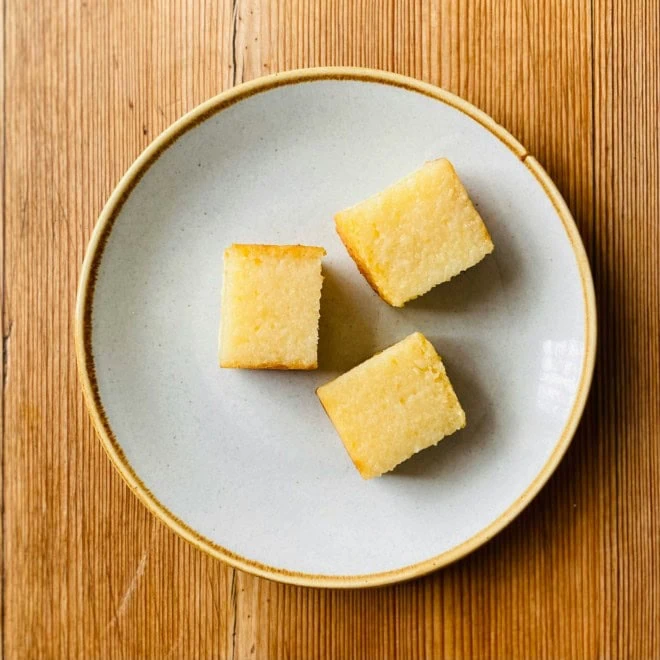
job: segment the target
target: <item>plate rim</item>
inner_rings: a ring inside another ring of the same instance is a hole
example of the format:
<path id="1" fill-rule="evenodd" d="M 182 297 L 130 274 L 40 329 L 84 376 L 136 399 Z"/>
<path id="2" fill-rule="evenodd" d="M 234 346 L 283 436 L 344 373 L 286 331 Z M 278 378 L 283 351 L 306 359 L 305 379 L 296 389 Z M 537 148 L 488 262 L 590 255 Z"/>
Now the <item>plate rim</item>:
<path id="1" fill-rule="evenodd" d="M 511 134 L 488 115 L 460 97 L 439 87 L 399 74 L 373 69 L 354 67 L 318 67 L 271 74 L 230 88 L 199 105 L 176 121 L 147 146 L 122 177 L 103 208 L 91 235 L 79 278 L 74 324 L 74 335 L 78 374 L 85 402 L 95 430 L 110 461 L 136 496 L 160 521 L 200 550 L 238 569 L 280 582 L 302 586 L 344 588 L 370 587 L 396 583 L 424 575 L 464 557 L 491 539 L 521 513 L 538 493 L 556 469 L 571 442 L 585 407 L 594 372 L 597 337 L 597 315 L 593 279 L 583 242 L 571 213 L 553 181 L 536 159 Z M 582 286 L 585 314 L 585 347 L 580 379 L 574 401 L 565 426 L 544 465 L 517 499 L 498 517 L 467 540 L 437 555 L 413 564 L 387 571 L 357 575 L 312 574 L 275 567 L 241 556 L 206 538 L 170 511 L 156 498 L 129 463 L 109 423 L 99 392 L 92 349 L 92 318 L 95 283 L 105 246 L 125 202 L 144 174 L 165 150 L 188 131 L 212 116 L 249 97 L 279 87 L 323 80 L 345 80 L 394 86 L 425 95 L 452 107 L 476 121 L 508 147 L 528 169 L 540 185 L 559 216 L 574 254 Z"/>

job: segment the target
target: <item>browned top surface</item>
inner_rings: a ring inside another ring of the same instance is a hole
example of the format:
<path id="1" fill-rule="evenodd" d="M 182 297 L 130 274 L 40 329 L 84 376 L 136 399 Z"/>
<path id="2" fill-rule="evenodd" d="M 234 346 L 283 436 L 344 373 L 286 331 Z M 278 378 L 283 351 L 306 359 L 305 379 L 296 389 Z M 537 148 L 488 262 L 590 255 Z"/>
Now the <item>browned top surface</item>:
<path id="1" fill-rule="evenodd" d="M 233 244 L 225 250 L 225 257 L 233 255 L 237 255 L 241 257 L 251 257 L 268 256 L 276 258 L 307 259 L 318 259 L 324 256 L 326 253 L 325 249 L 321 247 L 298 245 L 273 245 L 251 244 Z"/>

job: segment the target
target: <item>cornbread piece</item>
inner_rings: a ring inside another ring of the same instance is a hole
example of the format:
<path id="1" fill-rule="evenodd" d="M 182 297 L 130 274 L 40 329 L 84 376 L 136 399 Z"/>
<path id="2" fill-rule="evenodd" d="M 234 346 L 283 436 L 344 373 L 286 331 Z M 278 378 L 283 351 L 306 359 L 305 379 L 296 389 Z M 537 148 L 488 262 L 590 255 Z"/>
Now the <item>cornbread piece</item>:
<path id="1" fill-rule="evenodd" d="M 408 301 L 419 296 L 479 262 L 494 249 L 488 230 L 470 200 L 451 163 L 445 159 L 438 159 L 425 164 L 419 169 L 378 194 L 335 215 L 336 229 L 348 251 L 367 280 L 383 300 L 396 307 L 401 307 Z"/>
<path id="2" fill-rule="evenodd" d="M 390 470 L 419 451 L 437 443 L 444 437 L 464 427 L 466 423 L 465 414 L 447 376 L 442 362 L 431 343 L 420 333 L 416 332 L 393 346 L 367 360 L 331 382 L 318 388 L 317 394 L 361 476 L 366 479 L 378 476 Z"/>
<path id="3" fill-rule="evenodd" d="M 220 365 L 224 367 L 262 369 L 316 369 L 321 287 L 322 283 L 321 260 L 326 251 L 322 248 L 297 245 L 235 245 L 225 249 L 220 340 Z"/>

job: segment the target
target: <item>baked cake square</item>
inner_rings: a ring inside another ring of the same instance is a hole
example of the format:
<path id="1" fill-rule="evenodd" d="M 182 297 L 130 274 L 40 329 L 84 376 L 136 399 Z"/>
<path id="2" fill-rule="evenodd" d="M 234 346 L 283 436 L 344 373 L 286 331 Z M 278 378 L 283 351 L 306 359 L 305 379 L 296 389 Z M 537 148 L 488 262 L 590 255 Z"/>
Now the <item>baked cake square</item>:
<path id="1" fill-rule="evenodd" d="M 318 330 L 322 281 L 321 262 L 325 252 L 324 248 L 298 245 L 256 245 L 235 244 L 225 250 L 219 358 L 221 367 L 260 369 L 317 369 Z"/>
<path id="2" fill-rule="evenodd" d="M 406 302 L 419 296 L 479 262 L 495 248 L 488 231 L 452 165 L 447 159 L 438 159 L 428 163 L 378 194 L 335 215 L 336 229 L 348 251 L 367 280 L 383 300 L 396 307 L 402 307 Z"/>
<path id="3" fill-rule="evenodd" d="M 466 423 L 466 417 L 446 373 L 443 363 L 433 346 L 421 333 L 416 332 L 328 383 L 318 388 L 317 395 L 344 444 L 348 453 L 363 478 L 368 479 L 387 472 L 416 453 L 439 442 L 444 437 L 464 427 Z"/>

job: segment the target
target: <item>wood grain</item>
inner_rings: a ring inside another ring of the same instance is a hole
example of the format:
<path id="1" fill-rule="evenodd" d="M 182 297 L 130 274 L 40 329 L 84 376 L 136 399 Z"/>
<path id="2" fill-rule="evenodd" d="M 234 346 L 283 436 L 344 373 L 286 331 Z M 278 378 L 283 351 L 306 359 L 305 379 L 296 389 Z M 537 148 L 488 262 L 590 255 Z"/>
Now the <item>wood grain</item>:
<path id="1" fill-rule="evenodd" d="M 3 559 L 2 602 L 4 658 L 202 658 L 391 658 L 660 658 L 660 210 L 660 5 L 653 0 L 535 0 L 441 0 L 396 2 L 385 0 L 53 0 L 49 2 L 6 0 L 2 6 L 2 172 L 3 364 L 2 431 Z M 411 75 L 444 87 L 477 104 L 516 135 L 548 169 L 573 210 L 593 265 L 599 308 L 599 355 L 592 394 L 581 427 L 559 470 L 532 505 L 509 528 L 472 556 L 424 579 L 390 588 L 345 592 L 287 587 L 237 572 L 191 548 L 150 516 L 116 475 L 94 435 L 77 385 L 72 336 L 75 289 L 84 251 L 98 213 L 122 173 L 149 142 L 181 114 L 228 86 L 272 71 L 327 64 L 372 66 Z"/>

